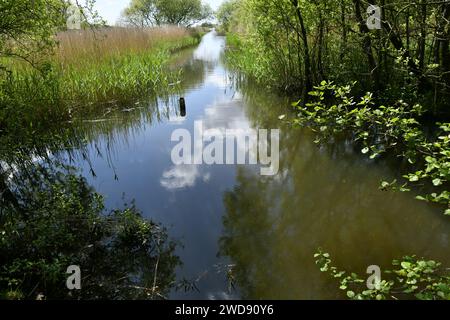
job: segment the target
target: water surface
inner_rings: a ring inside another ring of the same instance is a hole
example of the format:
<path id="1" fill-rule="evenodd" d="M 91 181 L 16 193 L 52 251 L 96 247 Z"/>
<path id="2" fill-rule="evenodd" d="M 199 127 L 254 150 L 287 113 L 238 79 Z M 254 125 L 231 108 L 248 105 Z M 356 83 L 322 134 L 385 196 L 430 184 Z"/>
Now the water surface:
<path id="1" fill-rule="evenodd" d="M 314 262 L 313 253 L 320 247 L 331 254 L 339 267 L 363 273 L 369 265 L 389 266 L 391 260 L 407 254 L 415 254 L 450 264 L 448 234 L 450 223 L 442 214 L 442 209 L 415 200 L 412 194 L 385 192 L 378 190 L 381 179 L 395 179 L 398 169 L 387 164 L 368 161 L 348 143 L 337 143 L 319 147 L 313 143 L 314 136 L 306 130 L 291 127 L 278 119 L 279 115 L 287 112 L 289 100 L 272 94 L 248 81 L 239 81 L 221 60 L 226 41 L 212 32 L 205 36 L 196 51 L 187 51 L 178 59 L 184 70 L 180 93 L 165 99 L 160 98 L 146 104 L 138 103 L 136 109 L 121 112 L 118 119 L 84 124 L 83 130 L 89 144 L 81 153 L 85 156 L 72 158 L 72 163 L 80 169 L 97 191 L 105 196 L 108 208 L 122 207 L 124 200 L 135 199 L 137 207 L 148 217 L 168 227 L 170 235 L 182 243 L 177 252 L 184 264 L 177 271 L 178 278 L 194 280 L 199 290 L 173 291 L 170 298 L 207 299 L 243 298 L 248 299 L 332 299 L 341 297 L 336 282 L 320 272 Z M 262 176 L 254 165 L 173 165 L 170 152 L 176 143 L 170 141 L 174 129 L 184 128 L 192 132 L 196 120 L 202 120 L 205 128 L 249 128 L 280 129 L 280 172 L 275 177 Z M 186 98 L 187 117 L 181 117 L 178 107 L 179 96 Z M 234 286 L 230 286 L 226 272 L 231 270 Z"/>

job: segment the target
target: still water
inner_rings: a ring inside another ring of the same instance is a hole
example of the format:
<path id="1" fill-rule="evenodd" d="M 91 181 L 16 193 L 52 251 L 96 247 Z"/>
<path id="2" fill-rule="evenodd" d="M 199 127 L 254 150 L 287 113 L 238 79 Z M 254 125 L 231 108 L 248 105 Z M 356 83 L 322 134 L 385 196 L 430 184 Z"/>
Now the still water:
<path id="1" fill-rule="evenodd" d="M 319 147 L 313 143 L 314 136 L 306 130 L 291 127 L 279 119 L 280 115 L 288 112 L 289 100 L 272 94 L 248 81 L 239 81 L 221 60 L 226 40 L 212 32 L 205 36 L 197 49 L 180 54 L 176 62 L 184 71 L 178 94 L 153 101 L 150 106 L 141 103 L 104 121 L 87 122 L 83 128 L 89 146 L 79 151 L 83 156 L 70 159 L 96 190 L 105 196 L 107 207 L 116 208 L 133 199 L 147 217 L 166 226 L 171 237 L 181 242 L 176 253 L 184 264 L 177 269 L 177 278 L 195 281 L 198 290 L 173 291 L 170 298 L 202 299 L 242 298 L 247 299 L 333 299 L 341 297 L 336 282 L 320 272 L 314 262 L 313 254 L 319 247 L 330 253 L 338 267 L 361 273 L 370 265 L 388 266 L 392 259 L 411 254 L 439 260 L 450 266 L 449 239 L 450 222 L 442 214 L 442 209 L 415 200 L 413 195 L 378 190 L 381 179 L 393 179 L 399 175 L 394 165 L 368 161 L 348 143 L 337 143 Z M 280 170 L 276 176 L 261 176 L 257 167 L 249 165 L 173 165 L 170 152 L 176 143 L 170 140 L 174 129 L 184 128 L 193 133 L 194 121 L 202 120 L 205 128 L 249 128 L 280 129 Z M 188 114 L 182 118 L 178 109 L 178 98 L 185 97 Z M 231 270 L 232 286 L 226 272 Z"/>

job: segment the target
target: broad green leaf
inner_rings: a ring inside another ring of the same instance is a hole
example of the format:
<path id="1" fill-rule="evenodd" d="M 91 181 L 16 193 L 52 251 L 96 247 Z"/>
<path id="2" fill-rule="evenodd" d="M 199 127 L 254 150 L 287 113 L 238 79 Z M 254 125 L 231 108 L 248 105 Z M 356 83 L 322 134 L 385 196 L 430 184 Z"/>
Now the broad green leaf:
<path id="1" fill-rule="evenodd" d="M 409 269 L 411 267 L 411 263 L 406 261 L 402 261 L 404 262 L 401 262 L 401 267 L 405 269 Z"/>

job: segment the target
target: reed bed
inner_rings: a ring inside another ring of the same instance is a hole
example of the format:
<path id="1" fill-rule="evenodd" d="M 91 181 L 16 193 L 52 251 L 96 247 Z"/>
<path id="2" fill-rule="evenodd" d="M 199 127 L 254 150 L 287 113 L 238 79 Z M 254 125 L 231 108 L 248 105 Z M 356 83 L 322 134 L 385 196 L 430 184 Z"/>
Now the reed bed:
<path id="1" fill-rule="evenodd" d="M 64 65 L 75 63 L 82 61 L 97 62 L 115 55 L 132 54 L 147 52 L 160 46 L 166 44 L 172 44 L 182 42 L 196 34 L 192 31 L 184 28 L 170 27 L 152 28 L 106 28 L 98 30 L 69 31 L 58 34 L 57 37 L 59 45 L 56 54 L 57 60 Z"/>
<path id="2" fill-rule="evenodd" d="M 59 44 L 52 56 L 47 58 L 47 62 L 38 70 L 22 63 L 14 63 L 9 81 L 0 81 L 0 92 L 7 93 L 0 96 L 0 130 L 8 131 L 26 127 L 33 130 L 58 123 L 104 114 L 106 108 L 120 108 L 132 106 L 134 102 L 143 98 L 160 94 L 167 94 L 170 89 L 169 84 L 176 81 L 180 74 L 168 69 L 171 52 L 197 44 L 201 37 L 194 31 L 173 27 L 143 29 L 109 28 L 93 31 L 70 31 L 57 35 Z"/>

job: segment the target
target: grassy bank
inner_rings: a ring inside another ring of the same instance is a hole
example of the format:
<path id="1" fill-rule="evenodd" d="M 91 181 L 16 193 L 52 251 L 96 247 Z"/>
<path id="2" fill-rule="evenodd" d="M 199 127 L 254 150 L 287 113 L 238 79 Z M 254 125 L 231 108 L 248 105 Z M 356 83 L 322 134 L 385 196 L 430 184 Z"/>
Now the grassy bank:
<path id="1" fill-rule="evenodd" d="M 141 97 L 167 92 L 171 83 L 176 81 L 179 75 L 167 69 L 171 53 L 196 44 L 200 41 L 200 33 L 182 28 L 171 27 L 142 29 L 108 28 L 95 31 L 88 30 L 64 32 L 57 36 L 59 44 L 53 55 L 47 57 L 37 65 L 33 67 L 28 63 L 16 61 L 6 61 L 9 70 L 0 81 L 0 129 L 4 134 L 19 129 L 35 129 L 48 126 L 49 123 L 57 123 L 87 116 L 96 112 L 104 112 L 105 108 L 127 106 Z"/>

